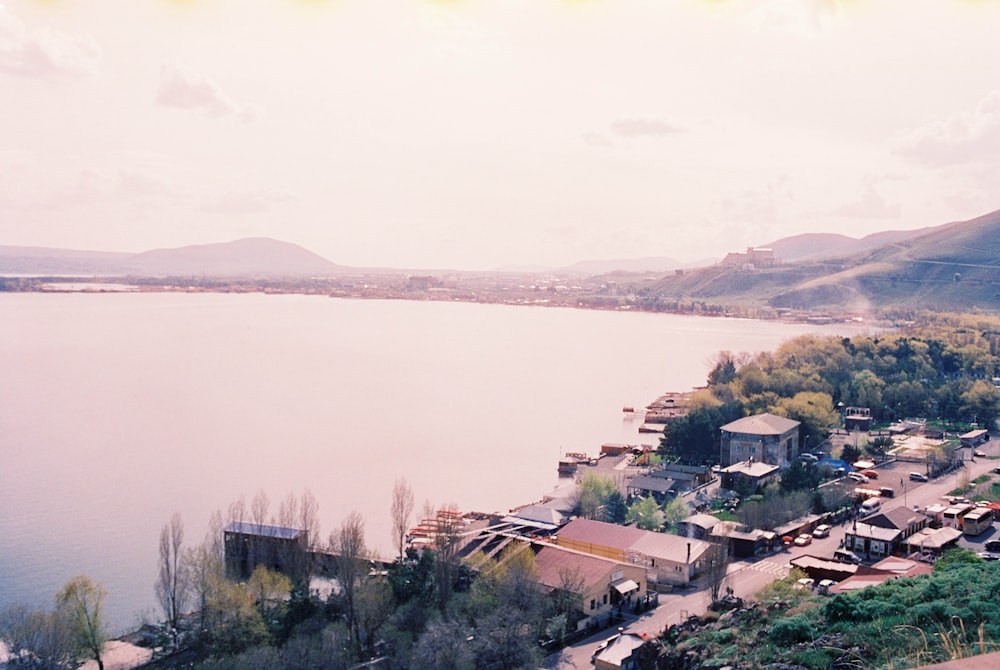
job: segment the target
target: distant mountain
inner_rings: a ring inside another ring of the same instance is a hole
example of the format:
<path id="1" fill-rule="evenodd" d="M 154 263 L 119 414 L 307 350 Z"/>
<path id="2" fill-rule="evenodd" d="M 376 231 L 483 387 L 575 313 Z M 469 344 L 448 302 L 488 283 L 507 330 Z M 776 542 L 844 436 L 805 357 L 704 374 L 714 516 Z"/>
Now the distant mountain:
<path id="1" fill-rule="evenodd" d="M 255 276 L 323 275 L 343 273 L 347 268 L 333 263 L 297 245 L 266 238 L 247 238 L 231 242 L 190 246 L 168 249 L 159 249 L 136 254 L 125 260 L 122 264 L 130 274 L 170 275 Z"/>
<path id="2" fill-rule="evenodd" d="M 877 248 L 927 233 L 936 228 L 925 228 L 911 231 L 885 231 L 871 234 L 861 238 L 852 238 L 841 234 L 823 233 L 807 233 L 784 238 L 761 246 L 772 249 L 779 262 L 792 262 L 811 259 L 844 257 L 861 255 Z"/>
<path id="3" fill-rule="evenodd" d="M 788 248 L 808 259 L 795 262 L 783 259 L 777 251 L 784 241 L 780 240 L 773 247 L 780 262 L 773 267 L 748 270 L 720 265 L 663 277 L 649 292 L 658 302 L 676 300 L 679 296 L 718 304 L 803 309 L 868 310 L 888 307 L 951 310 L 981 309 L 1000 312 L 1000 210 L 968 221 L 951 223 L 906 234 L 888 233 L 863 238 L 866 245 L 874 238 L 882 244 L 863 251 L 813 254 L 813 245 L 837 241 L 839 237 L 803 236 L 789 239 Z"/>
<path id="4" fill-rule="evenodd" d="M 28 247 L 0 246 L 0 273 L 13 274 L 50 274 L 179 276 L 291 276 L 340 274 L 351 269 L 333 263 L 297 245 L 266 238 L 247 238 L 231 242 L 152 250 L 136 254 L 82 251 Z"/>
<path id="5" fill-rule="evenodd" d="M 0 274 L 83 274 L 87 275 L 110 274 L 117 274 L 113 269 L 117 263 L 131 256 L 127 253 L 84 251 L 36 247 L 4 246 L 0 245 Z"/>

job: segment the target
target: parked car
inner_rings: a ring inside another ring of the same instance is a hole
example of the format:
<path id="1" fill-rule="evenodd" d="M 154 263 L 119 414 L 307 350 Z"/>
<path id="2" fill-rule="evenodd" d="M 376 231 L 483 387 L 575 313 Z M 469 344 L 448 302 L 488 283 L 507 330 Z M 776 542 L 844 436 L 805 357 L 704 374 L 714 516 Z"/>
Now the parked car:
<path id="1" fill-rule="evenodd" d="M 988 552 L 978 552 L 977 555 L 980 558 L 987 561 L 995 561 L 1000 560 L 1000 554 L 996 553 Z"/>
<path id="2" fill-rule="evenodd" d="M 863 475 L 871 479 L 878 479 L 878 472 L 873 469 L 866 469 L 859 472 Z"/>
<path id="3" fill-rule="evenodd" d="M 798 458 L 804 462 L 816 463 L 819 459 L 814 454 L 808 453 L 802 453 Z"/>
<path id="4" fill-rule="evenodd" d="M 984 458 L 988 457 L 986 453 L 980 450 L 975 450 L 974 452 L 974 456 L 977 457 Z"/>
<path id="5" fill-rule="evenodd" d="M 817 587 L 817 591 L 822 595 L 827 595 L 832 587 L 836 585 L 836 581 L 829 579 L 822 579 L 819 583 Z"/>
<path id="6" fill-rule="evenodd" d="M 921 473 L 915 472 L 909 472 L 909 478 L 911 481 L 924 482 L 929 482 L 928 476 Z"/>
<path id="7" fill-rule="evenodd" d="M 989 552 L 1000 553 L 1000 539 L 986 541 L 984 545 L 984 549 Z"/>
<path id="8" fill-rule="evenodd" d="M 799 535 L 795 538 L 794 543 L 797 546 L 806 546 L 812 543 L 813 536 L 807 533 L 804 533 Z"/>
<path id="9" fill-rule="evenodd" d="M 819 524 L 813 531 L 812 535 L 817 538 L 823 538 L 828 537 L 832 528 L 829 524 Z"/>
<path id="10" fill-rule="evenodd" d="M 882 497 L 890 498 L 894 497 L 895 492 L 893 488 L 889 487 L 880 487 L 879 492 Z"/>
<path id="11" fill-rule="evenodd" d="M 856 482 L 863 483 L 869 482 L 869 478 L 863 474 L 856 472 L 850 472 L 846 474 L 848 478 Z"/>
<path id="12" fill-rule="evenodd" d="M 834 559 L 840 562 L 858 564 L 862 562 L 862 558 L 850 550 L 844 549 L 839 549 L 834 552 Z"/>

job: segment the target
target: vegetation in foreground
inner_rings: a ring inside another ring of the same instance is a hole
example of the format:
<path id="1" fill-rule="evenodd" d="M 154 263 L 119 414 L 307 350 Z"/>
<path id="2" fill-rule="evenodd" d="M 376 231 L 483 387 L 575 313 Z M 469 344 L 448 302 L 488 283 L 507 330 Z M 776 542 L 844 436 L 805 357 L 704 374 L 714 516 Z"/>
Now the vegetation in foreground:
<path id="1" fill-rule="evenodd" d="M 714 668 L 729 666 L 737 670 L 753 670 L 771 667 L 789 667 L 825 670 L 832 668 L 850 668 L 860 670 L 898 670 L 1000 650 L 1000 565 L 984 561 L 965 549 L 951 550 L 936 565 L 932 575 L 894 579 L 877 586 L 826 597 L 798 587 L 797 580 L 806 575 L 798 570 L 760 591 L 752 604 L 724 613 L 712 612 L 666 631 L 662 660 L 654 668 Z"/>

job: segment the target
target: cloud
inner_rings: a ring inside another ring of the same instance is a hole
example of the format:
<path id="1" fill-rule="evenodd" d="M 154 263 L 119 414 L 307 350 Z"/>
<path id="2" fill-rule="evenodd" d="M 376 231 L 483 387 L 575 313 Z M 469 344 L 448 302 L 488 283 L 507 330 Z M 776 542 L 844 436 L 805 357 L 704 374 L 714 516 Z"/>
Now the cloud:
<path id="1" fill-rule="evenodd" d="M 615 120 L 611 125 L 611 131 L 616 135 L 629 138 L 647 137 L 662 138 L 682 132 L 680 128 L 660 118 L 654 117 L 631 117 Z"/>
<path id="2" fill-rule="evenodd" d="M 920 126 L 901 132 L 892 142 L 892 149 L 899 154 L 930 165 L 942 166 L 979 161 L 995 161 L 1000 155 L 1000 90 L 993 90 L 982 99 L 973 110 L 956 112 L 945 118 L 932 120 Z"/>
<path id="3" fill-rule="evenodd" d="M 260 116 L 260 110 L 254 106 L 241 104 L 229 97 L 214 81 L 190 75 L 172 67 L 167 67 L 162 70 L 156 98 L 157 103 L 166 107 L 202 112 L 213 118 L 235 117 L 245 122 L 255 121 Z"/>
<path id="4" fill-rule="evenodd" d="M 0 72 L 11 75 L 35 78 L 53 78 L 95 75 L 99 72 L 102 58 L 102 50 L 90 36 L 74 36 L 46 29 L 29 31 L 23 23 L 0 6 Z"/>
<path id="5" fill-rule="evenodd" d="M 838 208 L 832 213 L 836 215 L 852 218 L 873 219 L 895 219 L 901 217 L 901 209 L 899 204 L 888 204 L 876 188 L 873 180 L 868 179 L 862 187 L 859 199 Z"/>

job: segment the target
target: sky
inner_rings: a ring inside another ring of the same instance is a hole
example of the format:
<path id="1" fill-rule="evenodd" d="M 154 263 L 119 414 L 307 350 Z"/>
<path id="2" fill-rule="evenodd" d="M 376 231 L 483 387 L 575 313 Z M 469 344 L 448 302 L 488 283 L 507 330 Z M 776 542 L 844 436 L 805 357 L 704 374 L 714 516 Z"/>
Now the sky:
<path id="1" fill-rule="evenodd" d="M 1000 208 L 1000 0 L 217 0 L 0 0 L 0 244 L 130 252 L 265 236 L 298 244 L 336 263 L 352 266 L 484 270 L 516 266 L 558 267 L 584 260 L 660 257 L 695 263 L 805 232 L 841 233 L 856 238 L 883 230 L 910 230 L 973 218 Z"/>

